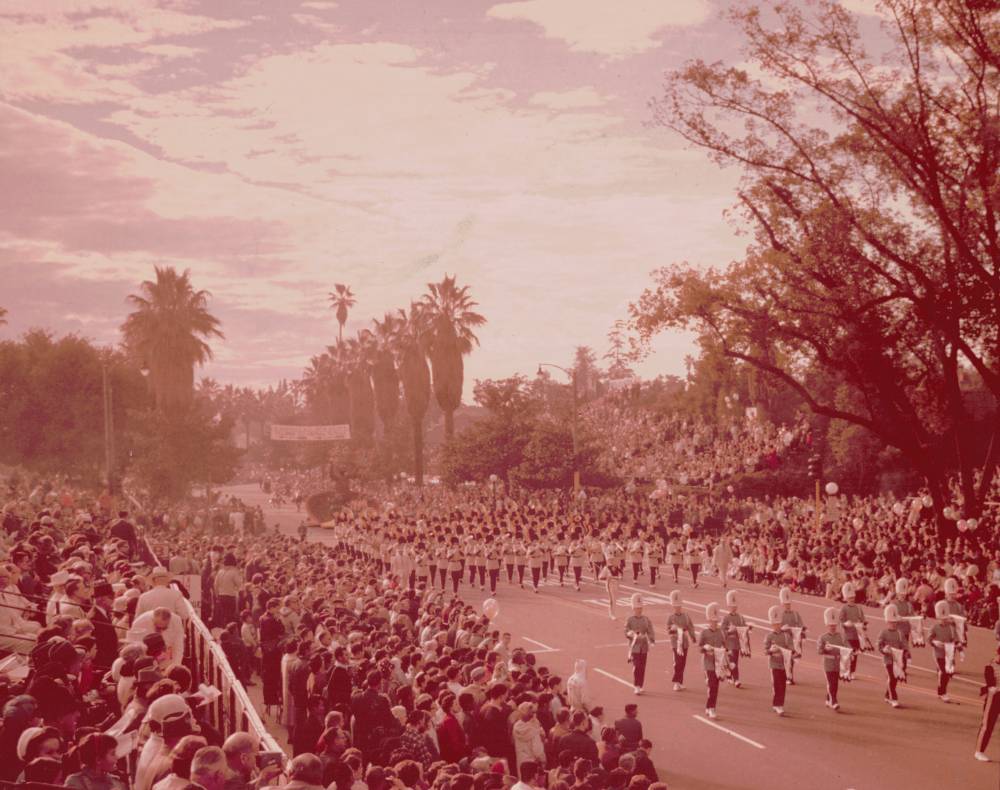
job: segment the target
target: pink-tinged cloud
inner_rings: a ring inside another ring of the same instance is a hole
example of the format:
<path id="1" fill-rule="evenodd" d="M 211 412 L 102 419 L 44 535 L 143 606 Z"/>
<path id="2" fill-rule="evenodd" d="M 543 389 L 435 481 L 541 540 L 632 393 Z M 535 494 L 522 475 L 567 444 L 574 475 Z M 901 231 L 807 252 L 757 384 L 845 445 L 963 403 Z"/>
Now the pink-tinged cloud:
<path id="1" fill-rule="evenodd" d="M 209 289 L 227 335 L 207 373 L 225 380 L 260 384 L 291 377 L 336 335 L 326 296 L 334 282 L 349 282 L 359 297 L 347 328 L 353 332 L 387 311 L 406 306 L 446 273 L 469 285 L 490 323 L 480 331 L 481 346 L 467 361 L 468 380 L 533 371 L 538 361 L 567 362 L 578 344 L 605 351 L 607 331 L 648 283 L 648 271 L 675 260 L 722 265 L 740 254 L 742 244 L 721 216 L 733 202 L 736 174 L 720 170 L 663 129 L 649 127 L 648 99 L 660 92 L 663 73 L 694 57 L 740 60 L 738 35 L 719 16 L 728 3 L 719 1 L 451 0 L 405 3 L 382 0 L 245 0 L 7 0 L 0 9 L 0 305 L 10 310 L 4 338 L 40 324 L 113 342 L 126 309 L 125 296 L 162 263 L 190 269 L 197 287 Z M 640 373 L 681 372 L 691 338 L 666 335 Z"/>

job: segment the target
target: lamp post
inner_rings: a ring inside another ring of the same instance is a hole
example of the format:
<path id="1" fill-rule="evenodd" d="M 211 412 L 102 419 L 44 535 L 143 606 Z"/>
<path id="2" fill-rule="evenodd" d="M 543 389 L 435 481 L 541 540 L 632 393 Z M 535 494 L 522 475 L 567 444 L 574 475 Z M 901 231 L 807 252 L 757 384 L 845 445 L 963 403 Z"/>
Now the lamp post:
<path id="1" fill-rule="evenodd" d="M 568 369 L 561 366 L 550 363 L 539 363 L 537 375 L 542 376 L 542 367 L 550 367 L 560 370 L 570 376 L 572 383 L 573 411 L 572 417 L 571 430 L 573 453 L 573 470 L 574 490 L 579 490 L 578 449 L 577 427 L 578 413 L 578 401 L 577 378 L 575 369 Z"/>
<path id="2" fill-rule="evenodd" d="M 498 479 L 497 475 L 494 473 L 489 475 L 489 479 L 491 488 L 491 492 L 492 510 L 495 511 L 496 509 L 495 496 L 495 492 L 496 484 Z"/>

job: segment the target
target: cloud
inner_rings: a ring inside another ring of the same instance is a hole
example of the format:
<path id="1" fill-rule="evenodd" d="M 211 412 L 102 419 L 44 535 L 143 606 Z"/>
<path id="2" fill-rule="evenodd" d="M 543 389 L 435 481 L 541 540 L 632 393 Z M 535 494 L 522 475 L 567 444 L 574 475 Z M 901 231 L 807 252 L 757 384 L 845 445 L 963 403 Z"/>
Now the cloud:
<path id="1" fill-rule="evenodd" d="M 521 0 L 492 6 L 486 14 L 496 19 L 530 22 L 542 28 L 547 37 L 565 41 L 573 51 L 594 53 L 617 58 L 636 54 L 660 46 L 655 34 L 669 27 L 687 27 L 699 25 L 708 20 L 713 6 L 706 0 Z"/>
<path id="2" fill-rule="evenodd" d="M 568 91 L 552 92 L 540 92 L 533 95 L 530 100 L 531 104 L 558 110 L 567 110 L 598 107 L 606 104 L 606 99 L 591 87 L 587 86 Z"/>

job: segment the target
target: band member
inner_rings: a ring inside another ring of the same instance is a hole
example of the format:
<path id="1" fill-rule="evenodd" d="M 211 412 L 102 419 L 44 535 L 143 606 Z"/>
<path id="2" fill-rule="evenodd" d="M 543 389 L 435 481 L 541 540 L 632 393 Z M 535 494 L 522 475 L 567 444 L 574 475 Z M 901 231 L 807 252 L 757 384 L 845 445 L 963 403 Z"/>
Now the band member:
<path id="1" fill-rule="evenodd" d="M 948 685 L 951 677 L 955 671 L 956 652 L 958 647 L 957 636 L 954 625 L 949 614 L 947 601 L 942 600 L 935 603 L 935 616 L 938 621 L 932 628 L 928 641 L 934 652 L 936 663 L 938 667 L 938 682 L 937 693 L 942 702 L 949 703 L 950 699 L 947 692 Z"/>
<path id="2" fill-rule="evenodd" d="M 722 628 L 729 657 L 730 671 L 730 682 L 737 688 L 741 687 L 739 671 L 739 660 L 742 652 L 749 656 L 749 631 L 751 627 L 738 611 L 737 596 L 736 590 L 729 590 L 726 596 L 726 604 L 729 609 L 722 622 Z"/>
<path id="3" fill-rule="evenodd" d="M 547 582 L 550 568 L 554 567 L 553 562 L 552 547 L 548 537 L 547 531 L 543 531 L 539 537 L 539 547 L 542 561 L 541 576 L 543 580 Z"/>
<path id="4" fill-rule="evenodd" d="M 792 609 L 791 589 L 783 586 L 779 591 L 779 601 L 782 606 L 782 629 L 788 632 L 792 635 L 795 653 L 802 655 L 802 646 L 806 631 L 806 627 L 800 613 Z M 794 674 L 794 659 L 786 682 L 791 685 L 795 685 Z"/>
<path id="5" fill-rule="evenodd" d="M 575 587 L 576 591 L 580 591 L 581 585 L 583 567 L 587 560 L 587 553 L 585 543 L 581 540 L 576 540 L 571 544 L 570 553 L 570 566 L 573 572 Z"/>
<path id="6" fill-rule="evenodd" d="M 976 760 L 987 762 L 989 761 L 986 751 L 1000 712 L 1000 691 L 997 687 L 997 671 L 1000 667 L 1000 649 L 993 662 L 984 668 L 984 685 L 980 690 L 980 695 L 984 697 L 984 703 L 981 723 L 978 733 L 974 756 Z"/>
<path id="7" fill-rule="evenodd" d="M 945 601 L 947 605 L 947 610 L 952 619 L 955 628 L 958 650 L 964 650 L 967 645 L 968 638 L 966 625 L 967 613 L 963 605 L 958 599 L 958 587 L 956 579 L 948 577 L 944 583 Z"/>
<path id="8" fill-rule="evenodd" d="M 668 543 L 666 547 L 668 563 L 672 566 L 674 580 L 674 584 L 679 584 L 679 573 L 683 560 L 683 554 L 680 541 L 673 537 Z"/>
<path id="9" fill-rule="evenodd" d="M 827 685 L 826 706 L 835 711 L 839 710 L 838 691 L 844 653 L 844 648 L 850 648 L 846 640 L 839 630 L 839 618 L 837 610 L 831 607 L 824 610 L 824 621 L 827 631 L 819 637 L 817 644 L 818 653 L 823 657 L 824 670 Z"/>
<path id="10" fill-rule="evenodd" d="M 508 539 L 503 546 L 502 558 L 506 572 L 508 583 L 512 585 L 514 572 L 517 555 L 516 545 L 512 539 Z"/>
<path id="11" fill-rule="evenodd" d="M 598 578 L 605 583 L 608 599 L 609 615 L 610 619 L 615 620 L 616 616 L 615 611 L 620 574 L 618 567 L 609 563 L 603 567 Z"/>
<path id="12" fill-rule="evenodd" d="M 553 557 L 558 574 L 560 587 L 564 586 L 566 572 L 569 566 L 570 558 L 570 549 L 565 545 L 563 535 L 559 539 L 553 550 Z"/>
<path id="13" fill-rule="evenodd" d="M 900 617 L 896 604 L 888 604 L 884 610 L 884 616 L 887 626 L 880 633 L 878 637 L 878 650 L 882 654 L 888 681 L 888 686 L 884 698 L 893 708 L 900 708 L 897 692 L 897 685 L 900 680 L 905 681 L 906 677 L 905 672 L 910 653 L 905 640 L 899 626 Z"/>
<path id="14" fill-rule="evenodd" d="M 652 623 L 649 618 L 643 615 L 643 600 L 637 592 L 631 598 L 632 612 L 625 625 L 625 635 L 629 642 L 629 660 L 633 666 L 634 694 L 641 694 L 644 684 L 645 672 L 649 649 L 655 642 L 655 638 Z"/>
<path id="15" fill-rule="evenodd" d="M 458 539 L 453 537 L 451 541 L 452 546 L 448 549 L 447 558 L 447 568 L 452 580 L 453 594 L 457 595 L 463 572 L 463 568 L 462 553 L 458 545 Z"/>
<path id="16" fill-rule="evenodd" d="M 520 588 L 524 590 L 524 580 L 525 570 L 528 564 L 529 557 L 528 552 L 528 542 L 519 540 L 516 547 L 516 566 Z"/>
<path id="17" fill-rule="evenodd" d="M 439 542 L 437 552 L 437 565 L 440 576 L 440 585 L 442 593 L 446 590 L 447 578 L 449 563 L 449 549 L 446 541 L 442 538 Z"/>
<path id="18" fill-rule="evenodd" d="M 895 595 L 894 602 L 896 605 L 900 620 L 898 627 L 901 635 L 908 646 L 911 644 L 911 637 L 912 627 L 910 622 L 906 618 L 913 617 L 918 615 L 912 602 L 908 599 L 909 587 L 909 581 L 905 578 L 896 579 L 895 588 Z"/>
<path id="19" fill-rule="evenodd" d="M 647 557 L 647 562 L 649 567 L 650 583 L 650 587 L 655 587 L 658 573 L 661 565 L 663 564 L 664 552 L 662 542 L 658 537 L 654 537 L 648 544 Z"/>
<path id="20" fill-rule="evenodd" d="M 600 578 L 600 573 L 605 563 L 605 556 L 603 546 L 595 535 L 590 542 L 588 548 L 588 555 L 595 578 Z"/>
<path id="21" fill-rule="evenodd" d="M 632 567 L 633 579 L 633 583 L 637 583 L 641 572 L 644 558 L 645 547 L 639 535 L 636 535 L 628 546 L 628 559 Z"/>
<path id="22" fill-rule="evenodd" d="M 702 630 L 699 636 L 698 643 L 703 655 L 703 664 L 706 674 L 707 691 L 706 712 L 709 718 L 715 719 L 721 668 L 723 674 L 728 674 L 728 659 L 723 632 L 720 628 L 718 603 L 708 603 L 705 610 L 708 628 Z"/>
<path id="23" fill-rule="evenodd" d="M 688 615 L 683 612 L 680 592 L 675 590 L 670 593 L 669 600 L 675 611 L 668 617 L 667 623 L 673 654 L 673 671 L 672 682 L 674 691 L 679 691 L 683 689 L 683 684 L 687 653 L 690 645 L 696 641 L 693 623 Z"/>
<path id="24" fill-rule="evenodd" d="M 702 559 L 702 548 L 699 542 L 693 538 L 689 538 L 686 545 L 685 554 L 691 572 L 693 588 L 697 589 L 698 585 L 698 577 L 701 569 Z"/>
<path id="25" fill-rule="evenodd" d="M 529 568 L 531 572 L 533 590 L 536 595 L 539 591 L 539 584 L 543 568 L 544 556 L 544 551 L 537 541 L 534 535 L 529 535 L 529 539 L 526 548 L 526 554 Z"/>
<path id="26" fill-rule="evenodd" d="M 769 657 L 769 666 L 771 674 L 773 691 L 772 706 L 776 714 L 780 716 L 784 714 L 784 707 L 787 677 L 790 670 L 793 656 L 793 642 L 792 635 L 787 631 L 783 630 L 781 620 L 781 609 L 777 606 L 771 606 L 768 612 L 768 621 L 772 629 L 765 637 L 764 649 Z"/>
<path id="27" fill-rule="evenodd" d="M 487 541 L 484 546 L 485 562 L 485 569 L 488 574 L 491 596 L 495 597 L 501 568 L 502 548 L 494 541 Z"/>
<path id="28" fill-rule="evenodd" d="M 470 587 L 474 587 L 476 574 L 480 571 L 480 590 L 485 589 L 485 569 L 483 557 L 483 553 L 485 548 L 476 538 L 476 536 L 472 536 L 466 547 L 465 554 L 465 560 L 468 570 Z"/>
<path id="29" fill-rule="evenodd" d="M 863 609 L 855 603 L 856 594 L 853 583 L 847 582 L 842 587 L 842 595 L 846 601 L 840 609 L 839 619 L 844 631 L 844 635 L 849 645 L 856 652 L 851 656 L 849 680 L 855 680 L 858 655 L 862 649 L 862 634 L 867 641 L 867 623 Z"/>

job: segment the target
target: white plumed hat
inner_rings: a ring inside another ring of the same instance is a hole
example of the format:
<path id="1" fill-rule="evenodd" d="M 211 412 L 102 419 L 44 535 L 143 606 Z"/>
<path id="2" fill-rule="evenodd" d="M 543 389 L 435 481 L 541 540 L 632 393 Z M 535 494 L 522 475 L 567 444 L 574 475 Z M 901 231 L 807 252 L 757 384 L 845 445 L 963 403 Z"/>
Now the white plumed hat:
<path id="1" fill-rule="evenodd" d="M 771 606 L 768 611 L 768 622 L 773 625 L 774 624 L 780 624 L 782 615 L 781 610 L 779 606 Z"/>
<path id="2" fill-rule="evenodd" d="M 779 591 L 779 602 L 782 604 L 791 604 L 791 590 L 787 587 L 782 587 Z"/>
<path id="3" fill-rule="evenodd" d="M 947 602 L 943 600 L 935 602 L 934 612 L 937 619 L 942 619 L 949 616 L 949 612 Z"/>
<path id="4" fill-rule="evenodd" d="M 669 598 L 670 604 L 674 606 L 682 606 L 681 594 L 679 590 L 675 590 L 670 593 Z"/>
<path id="5" fill-rule="evenodd" d="M 851 582 L 846 582 L 842 587 L 842 595 L 844 599 L 849 599 L 855 597 L 855 591 L 854 586 Z"/>
<path id="6" fill-rule="evenodd" d="M 896 580 L 895 587 L 895 591 L 897 595 L 906 595 L 908 591 L 908 580 L 905 578 L 901 578 Z"/>
<path id="7" fill-rule="evenodd" d="M 900 618 L 896 604 L 889 604 L 884 609 L 884 618 L 886 622 L 899 622 Z"/>
<path id="8" fill-rule="evenodd" d="M 719 607 L 717 603 L 713 602 L 708 604 L 705 609 L 706 619 L 711 622 L 712 621 L 719 621 Z"/>
<path id="9" fill-rule="evenodd" d="M 633 608 L 642 607 L 643 605 L 643 599 L 640 593 L 634 593 L 631 597 L 631 605 Z"/>
<path id="10" fill-rule="evenodd" d="M 737 600 L 737 594 L 736 590 L 729 590 L 726 595 L 726 605 L 729 607 L 735 607 L 738 605 Z"/>
<path id="11" fill-rule="evenodd" d="M 946 595 L 952 595 L 957 594 L 958 589 L 956 580 L 950 577 L 945 580 L 944 585 L 944 591 Z"/>
<path id="12" fill-rule="evenodd" d="M 824 610 L 823 617 L 825 626 L 837 625 L 839 621 L 838 611 L 834 608 L 830 607 Z"/>

